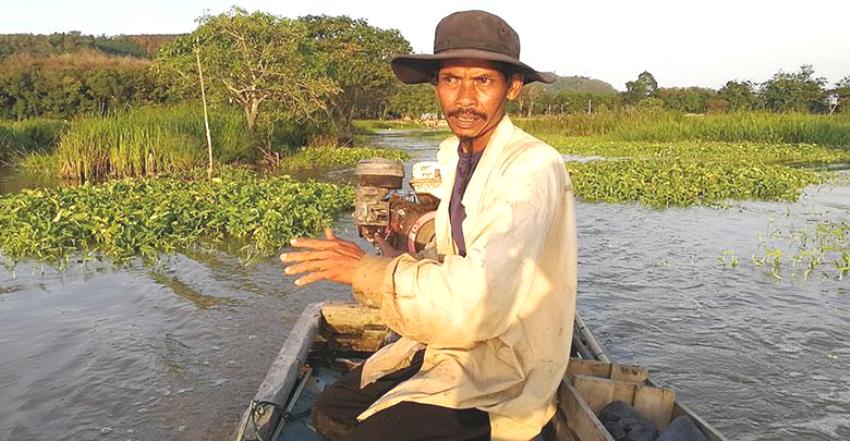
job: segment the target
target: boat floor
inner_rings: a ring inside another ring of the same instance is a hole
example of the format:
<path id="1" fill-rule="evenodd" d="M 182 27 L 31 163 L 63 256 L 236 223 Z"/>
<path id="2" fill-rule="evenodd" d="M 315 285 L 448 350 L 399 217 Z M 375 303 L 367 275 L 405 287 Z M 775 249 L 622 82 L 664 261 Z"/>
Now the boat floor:
<path id="1" fill-rule="evenodd" d="M 313 370 L 304 388 L 296 400 L 279 435 L 274 441 L 326 441 L 323 437 L 314 430 L 310 422 L 310 412 L 316 400 L 325 387 L 333 383 L 343 376 L 338 370 L 322 367 Z M 542 441 L 542 437 L 538 435 L 533 441 Z"/>
<path id="2" fill-rule="evenodd" d="M 325 441 L 323 437 L 315 431 L 310 423 L 310 412 L 316 400 L 325 387 L 333 383 L 342 376 L 341 372 L 328 368 L 321 367 L 313 370 L 303 390 L 297 399 L 276 441 Z"/>

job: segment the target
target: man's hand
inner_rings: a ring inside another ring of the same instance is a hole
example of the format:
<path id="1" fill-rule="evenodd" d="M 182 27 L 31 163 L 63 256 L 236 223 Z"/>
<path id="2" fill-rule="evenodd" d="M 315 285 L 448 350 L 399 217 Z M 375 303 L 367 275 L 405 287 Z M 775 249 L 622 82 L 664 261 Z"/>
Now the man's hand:
<path id="1" fill-rule="evenodd" d="M 293 239 L 291 243 L 293 247 L 307 249 L 311 251 L 292 252 L 281 254 L 280 258 L 283 263 L 291 265 L 285 267 L 284 271 L 286 275 L 298 274 L 307 272 L 308 274 L 294 281 L 297 286 L 303 286 L 321 280 L 327 280 L 351 285 L 354 271 L 366 253 L 355 243 L 336 238 L 334 234 L 330 228 L 325 228 L 325 239 Z"/>

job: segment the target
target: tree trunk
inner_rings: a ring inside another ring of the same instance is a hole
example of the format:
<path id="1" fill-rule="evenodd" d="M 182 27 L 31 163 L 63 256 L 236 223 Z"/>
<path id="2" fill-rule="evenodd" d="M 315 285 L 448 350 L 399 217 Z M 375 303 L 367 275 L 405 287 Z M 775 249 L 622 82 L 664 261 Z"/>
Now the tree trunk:
<path id="1" fill-rule="evenodd" d="M 341 131 L 340 135 L 338 139 L 338 144 L 341 146 L 351 146 L 354 144 L 353 139 L 354 139 L 353 132 L 354 132 L 353 125 L 353 107 L 349 113 L 345 116 L 342 124 Z"/>
<path id="2" fill-rule="evenodd" d="M 253 99 L 243 107 L 246 116 L 246 120 L 249 130 L 253 131 L 258 117 L 258 110 L 260 101 L 256 99 Z"/>

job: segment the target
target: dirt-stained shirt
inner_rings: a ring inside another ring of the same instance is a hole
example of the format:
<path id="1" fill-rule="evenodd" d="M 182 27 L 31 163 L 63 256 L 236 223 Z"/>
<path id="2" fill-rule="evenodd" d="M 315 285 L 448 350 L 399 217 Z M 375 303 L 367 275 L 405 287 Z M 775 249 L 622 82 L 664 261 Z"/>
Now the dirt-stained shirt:
<path id="1" fill-rule="evenodd" d="M 406 254 L 393 259 L 367 256 L 354 275 L 353 292 L 359 302 L 379 307 L 385 324 L 402 336 L 400 340 L 381 349 L 366 361 L 360 378 L 364 386 L 389 373 L 407 366 L 415 351 L 426 348 L 422 369 L 413 377 L 393 388 L 358 417 L 362 420 L 401 401 L 408 401 L 454 408 L 478 408 L 490 414 L 492 440 L 528 440 L 534 437 L 554 414 L 556 392 L 569 360 L 576 296 L 576 236 L 573 191 L 560 154 L 551 147 L 514 126 L 507 114 L 496 128 L 461 199 L 467 215 L 462 224 L 467 256 L 460 256 L 452 238 L 448 209 L 458 158 L 456 136 L 442 142 L 438 155 L 443 180 L 440 190 L 442 198 L 436 214 L 436 259 L 418 259 Z"/>

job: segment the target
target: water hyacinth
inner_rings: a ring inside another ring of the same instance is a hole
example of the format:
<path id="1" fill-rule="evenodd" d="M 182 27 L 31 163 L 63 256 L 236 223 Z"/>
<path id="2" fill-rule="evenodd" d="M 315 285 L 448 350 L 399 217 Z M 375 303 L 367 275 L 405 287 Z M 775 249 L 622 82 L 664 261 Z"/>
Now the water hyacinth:
<path id="1" fill-rule="evenodd" d="M 701 115 L 693 116 L 670 112 L 646 112 L 624 111 L 611 113 L 577 114 L 519 119 L 517 123 L 568 155 L 607 158 L 602 161 L 569 164 L 577 194 L 588 201 L 627 202 L 637 201 L 655 207 L 715 204 L 729 199 L 782 200 L 795 201 L 806 186 L 822 182 L 832 176 L 814 170 L 833 164 L 850 164 L 850 118 L 842 116 L 761 113 L 757 112 Z"/>
<path id="2" fill-rule="evenodd" d="M 377 157 L 402 161 L 410 159 L 410 155 L 402 150 L 367 147 L 347 147 L 321 146 L 319 147 L 303 147 L 286 156 L 275 158 L 270 165 L 278 171 L 288 172 L 308 169 L 323 168 L 331 168 L 356 165 L 358 161 Z"/>
<path id="3" fill-rule="evenodd" d="M 611 158 L 654 159 L 673 159 L 703 161 L 722 161 L 731 163 L 754 162 L 773 164 L 796 165 L 843 163 L 850 163 L 850 149 L 828 147 L 812 144 L 786 144 L 742 142 L 690 141 L 664 142 L 646 142 L 607 140 L 599 138 L 555 137 L 546 137 L 547 142 L 556 147 L 563 153 L 582 156 L 601 156 Z"/>
<path id="4" fill-rule="evenodd" d="M 796 200 L 805 186 L 822 182 L 822 175 L 813 171 L 789 168 L 784 166 L 753 163 L 735 164 L 727 162 L 710 162 L 656 159 L 629 159 L 625 160 L 604 160 L 581 163 L 569 161 L 567 168 L 571 175 L 576 194 L 589 202 L 624 202 L 635 201 L 654 207 L 708 205 L 728 200 Z"/>
<path id="5" fill-rule="evenodd" d="M 745 142 L 685 141 L 673 142 L 643 142 L 603 140 L 598 138 L 555 138 L 550 140 L 564 153 L 572 155 L 608 158 L 604 160 L 581 163 L 568 163 L 578 195 L 589 201 L 620 202 L 636 201 L 655 207 L 700 205 L 714 204 L 726 200 L 797 200 L 806 186 L 821 183 L 830 178 L 828 173 L 817 171 L 818 167 L 838 163 L 850 163 L 850 150 L 807 144 L 772 144 Z"/>
<path id="6" fill-rule="evenodd" d="M 249 172 L 232 172 L 212 181 L 171 178 L 117 180 L 101 184 L 87 184 L 76 187 L 30 190 L 0 197 L 0 254 L 14 261 L 29 258 L 61 262 L 80 250 L 84 256 L 105 256 L 120 264 L 138 256 L 154 261 L 160 253 L 174 252 L 202 241 L 216 241 L 230 236 L 249 243 L 242 250 L 245 258 L 268 255 L 287 245 L 292 237 L 315 234 L 330 223 L 339 212 L 351 206 L 353 191 L 350 187 L 318 182 L 298 182 L 288 177 L 259 177 Z"/>

